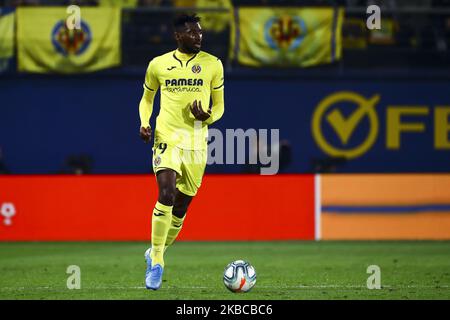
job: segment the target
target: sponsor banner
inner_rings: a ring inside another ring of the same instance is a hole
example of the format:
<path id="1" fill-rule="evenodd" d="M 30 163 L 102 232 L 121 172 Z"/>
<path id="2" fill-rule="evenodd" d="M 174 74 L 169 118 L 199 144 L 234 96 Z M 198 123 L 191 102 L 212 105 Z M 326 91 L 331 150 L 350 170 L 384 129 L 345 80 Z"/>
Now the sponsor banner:
<path id="1" fill-rule="evenodd" d="M 261 80 L 256 80 L 251 85 L 243 81 L 227 82 L 226 97 L 227 105 L 233 106 L 232 114 L 225 112 L 224 119 L 215 126 L 219 128 L 279 128 L 280 139 L 289 142 L 292 156 L 281 169 L 281 172 L 292 172 L 387 173 L 450 172 L 450 84 L 446 82 L 402 82 L 381 83 L 377 81 L 310 81 L 280 80 L 269 84 Z M 270 94 L 251 94 L 256 92 L 270 92 Z"/>
<path id="2" fill-rule="evenodd" d="M 429 174 L 403 175 L 398 174 L 384 175 L 359 175 L 322 175 L 321 184 L 322 211 L 321 222 L 322 239 L 329 240 L 362 240 L 369 239 L 373 240 L 422 239 L 450 239 L 450 174 L 434 175 Z"/>
<path id="3" fill-rule="evenodd" d="M 79 11 L 68 14 L 65 7 L 37 8 L 25 8 L 21 7 L 17 9 L 17 33 L 18 55 L 18 71 L 45 73 L 49 72 L 66 73 L 75 73 L 90 72 L 120 65 L 120 38 L 121 14 L 120 7 L 116 7 L 88 8 L 84 7 Z"/>
<path id="4" fill-rule="evenodd" d="M 306 67 L 333 62 L 341 58 L 341 34 L 344 12 L 342 8 L 272 8 L 240 7 L 235 9 L 231 33 L 231 46 L 230 51 L 231 57 L 243 65 L 256 66 L 291 66 Z"/>
<path id="5" fill-rule="evenodd" d="M 157 186 L 153 175 L 73 176 L 18 176 L 0 177 L 0 240 L 7 241 L 112 240 L 133 240 L 150 241 L 151 229 L 151 214 L 157 199 Z M 314 175 L 258 176 L 206 175 L 198 194 L 191 204 L 179 240 L 212 240 L 222 241 L 231 240 L 314 240 L 315 225 L 314 204 Z"/>
<path id="6" fill-rule="evenodd" d="M 222 119 L 210 126 L 210 137 L 216 136 L 219 129 L 223 138 L 222 164 L 212 163 L 206 167 L 206 173 L 240 173 L 249 171 L 246 165 L 237 162 L 227 163 L 225 155 L 232 152 L 228 146 L 227 131 L 246 130 L 279 130 L 281 148 L 279 173 L 331 172 L 350 173 L 450 172 L 450 82 L 440 81 L 338 81 L 329 80 L 311 81 L 284 79 L 273 81 L 262 79 L 233 79 L 228 80 L 225 92 L 225 112 Z M 138 113 L 130 111 L 132 101 L 130 97 L 140 97 L 142 89 L 138 84 L 143 77 L 132 79 L 112 76 L 103 79 L 72 78 L 0 79 L 2 91 L 2 115 L 0 119 L 0 143 L 3 161 L 11 172 L 17 174 L 45 174 L 63 171 L 68 156 L 88 154 L 94 161 L 91 173 L 122 174 L 150 173 L 149 160 L 151 149 L 135 134 L 139 123 Z M 247 159 L 254 149 L 248 138 L 245 149 Z M 80 92 L 89 99 L 80 104 Z M 154 110 L 159 110 L 159 99 L 155 99 Z M 23 127 L 34 127 L 32 136 Z M 154 129 L 156 113 L 151 120 Z M 64 136 L 54 134 L 65 131 Z"/>

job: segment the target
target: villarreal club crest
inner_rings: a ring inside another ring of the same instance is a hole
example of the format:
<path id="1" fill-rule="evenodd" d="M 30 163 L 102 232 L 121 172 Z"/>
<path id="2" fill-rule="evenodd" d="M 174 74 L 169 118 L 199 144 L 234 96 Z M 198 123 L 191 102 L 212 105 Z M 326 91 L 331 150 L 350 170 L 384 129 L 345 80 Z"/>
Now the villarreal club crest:
<path id="1" fill-rule="evenodd" d="M 77 56 L 82 54 L 88 47 L 92 39 L 92 35 L 89 27 L 87 23 L 82 20 L 80 24 L 80 29 L 69 29 L 66 25 L 65 21 L 61 19 L 54 27 L 52 33 L 52 41 L 53 45 L 57 52 L 58 52 L 64 56 L 76 55 Z"/>

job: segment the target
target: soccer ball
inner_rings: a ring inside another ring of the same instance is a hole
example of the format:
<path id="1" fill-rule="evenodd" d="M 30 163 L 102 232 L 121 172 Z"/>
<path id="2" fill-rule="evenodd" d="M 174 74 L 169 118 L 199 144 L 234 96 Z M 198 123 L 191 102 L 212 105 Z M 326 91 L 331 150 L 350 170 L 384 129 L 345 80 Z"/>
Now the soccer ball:
<path id="1" fill-rule="evenodd" d="M 224 283 L 225 287 L 231 291 L 236 293 L 243 292 L 247 292 L 252 289 L 256 282 L 256 272 L 253 266 L 248 262 L 241 260 L 236 261 L 232 262 L 226 266 L 224 271 L 223 278 Z"/>

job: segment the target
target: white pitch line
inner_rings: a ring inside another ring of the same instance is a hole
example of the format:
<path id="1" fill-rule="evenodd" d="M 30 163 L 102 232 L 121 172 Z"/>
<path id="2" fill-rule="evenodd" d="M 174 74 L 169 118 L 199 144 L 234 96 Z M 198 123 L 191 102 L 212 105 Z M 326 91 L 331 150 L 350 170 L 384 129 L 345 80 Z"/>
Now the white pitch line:
<path id="1" fill-rule="evenodd" d="M 143 286 L 133 286 L 127 287 L 111 286 L 107 286 L 87 287 L 81 286 L 80 290 L 122 290 L 137 289 L 141 290 L 146 288 Z M 4 288 L 0 288 L 0 293 L 1 291 L 24 290 L 31 290 L 29 291 L 36 290 L 69 290 L 69 289 L 62 287 L 2 287 Z M 175 289 L 212 289 L 215 287 L 200 287 L 202 286 L 183 287 L 169 286 L 166 288 Z M 76 290 L 70 290 L 73 291 L 78 291 Z"/>
<path id="2" fill-rule="evenodd" d="M 305 285 L 283 286 L 261 286 L 256 285 L 257 288 L 270 289 L 346 289 L 367 288 L 366 286 L 360 285 Z M 381 290 L 384 289 L 425 289 L 429 288 L 440 289 L 446 289 L 450 288 L 450 285 L 413 285 L 399 286 L 383 285 Z M 81 290 L 122 290 L 137 289 L 141 290 L 146 288 L 143 286 L 107 286 L 85 287 L 81 286 Z M 69 290 L 62 287 L 52 287 L 44 286 L 42 287 L 4 287 L 0 288 L 0 291 L 19 290 Z M 168 286 L 167 289 L 217 289 L 217 287 L 193 286 Z"/>
<path id="3" fill-rule="evenodd" d="M 363 288 L 367 288 L 367 286 L 361 285 L 300 285 L 296 286 L 280 286 L 276 287 L 272 286 L 259 286 L 259 287 L 264 288 L 268 288 L 291 289 L 312 289 L 310 288 L 317 289 L 327 288 L 331 289 L 334 288 L 339 289 L 346 288 L 344 289 Z M 450 286 L 448 285 L 414 285 L 400 286 L 382 285 L 382 290 L 383 288 L 390 289 L 395 289 L 416 288 L 449 288 Z"/>

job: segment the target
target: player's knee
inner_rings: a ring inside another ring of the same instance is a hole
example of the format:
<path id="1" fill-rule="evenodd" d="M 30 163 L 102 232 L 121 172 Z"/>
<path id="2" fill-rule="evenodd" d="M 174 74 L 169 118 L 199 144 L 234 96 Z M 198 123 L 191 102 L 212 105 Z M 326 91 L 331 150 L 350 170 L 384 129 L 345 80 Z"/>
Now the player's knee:
<path id="1" fill-rule="evenodd" d="M 172 214 L 178 218 L 182 219 L 186 215 L 187 209 L 187 207 L 183 206 L 177 206 L 175 205 L 173 209 Z"/>
<path id="2" fill-rule="evenodd" d="M 159 190 L 159 194 L 158 201 L 161 203 L 168 205 L 173 205 L 175 199 L 175 195 L 176 189 L 171 187 L 164 187 Z"/>
<path id="3" fill-rule="evenodd" d="M 180 192 L 177 196 L 172 212 L 172 214 L 178 218 L 183 219 L 185 215 L 192 200 L 192 197 L 184 194 Z"/>

